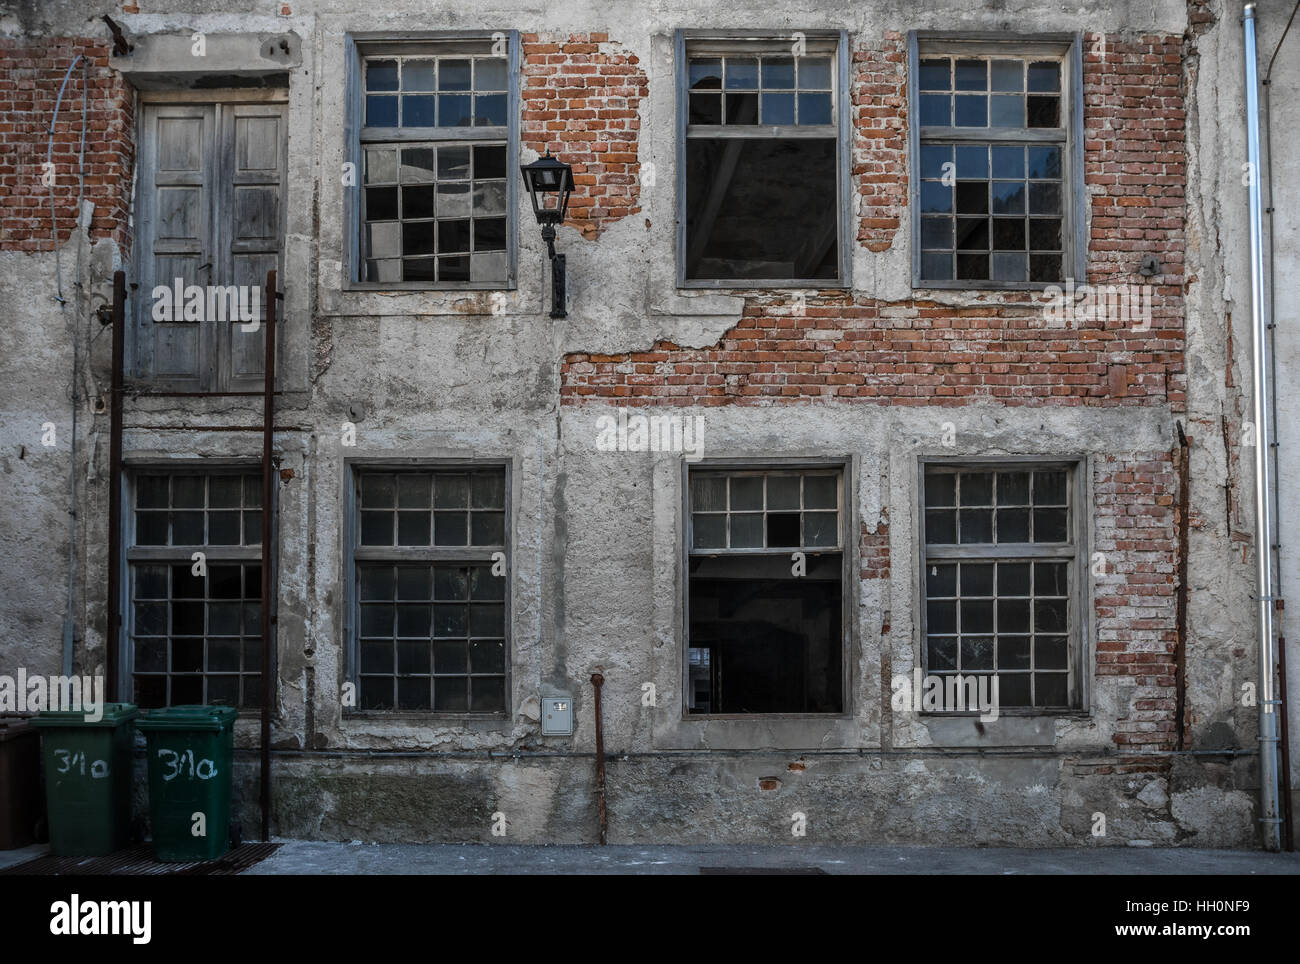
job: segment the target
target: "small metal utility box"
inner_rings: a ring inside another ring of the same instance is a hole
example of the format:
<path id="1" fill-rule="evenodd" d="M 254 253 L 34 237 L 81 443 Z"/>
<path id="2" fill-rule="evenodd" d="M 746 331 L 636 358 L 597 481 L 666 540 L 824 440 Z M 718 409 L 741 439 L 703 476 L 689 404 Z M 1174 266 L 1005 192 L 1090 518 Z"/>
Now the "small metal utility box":
<path id="1" fill-rule="evenodd" d="M 573 734 L 573 709 L 571 697 L 543 697 L 541 701 L 542 705 L 542 736 L 567 736 Z"/>

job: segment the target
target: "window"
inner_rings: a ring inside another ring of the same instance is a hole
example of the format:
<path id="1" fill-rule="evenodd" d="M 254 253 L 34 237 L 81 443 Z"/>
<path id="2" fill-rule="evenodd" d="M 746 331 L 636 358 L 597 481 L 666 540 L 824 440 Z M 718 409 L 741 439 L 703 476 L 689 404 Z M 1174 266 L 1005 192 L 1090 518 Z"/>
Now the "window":
<path id="1" fill-rule="evenodd" d="M 505 287 L 514 284 L 514 225 L 517 176 L 510 176 L 517 153 L 517 44 L 514 35 L 498 34 L 496 39 L 368 42 L 358 45 L 354 106 L 358 116 L 357 168 L 361 180 L 355 199 L 358 229 L 355 281 L 373 286 L 420 288 Z"/>
<path id="2" fill-rule="evenodd" d="M 220 473 L 142 471 L 134 476 L 131 527 L 127 550 L 130 600 L 128 664 L 133 675 L 134 703 L 145 708 L 203 703 L 256 708 L 261 700 L 261 475 L 233 469 Z M 202 568 L 193 555 L 204 553 Z"/>
<path id="3" fill-rule="evenodd" d="M 503 466 L 447 469 L 363 469 L 356 472 L 353 551 L 354 620 L 353 677 L 359 681 L 359 710 L 400 710 L 502 715 L 507 706 L 507 554 L 506 471 Z"/>
<path id="4" fill-rule="evenodd" d="M 1078 98 L 1079 47 L 1073 38 L 1052 42 L 977 42 L 912 35 L 913 165 L 919 173 L 913 191 L 914 285 L 941 287 L 1039 287 L 1082 276 L 1082 116 Z"/>
<path id="5" fill-rule="evenodd" d="M 267 273 L 279 266 L 284 235 L 287 140 L 287 105 L 273 102 L 246 103 L 224 102 L 145 103 L 141 112 L 141 144 L 136 217 L 136 243 L 140 255 L 134 269 L 137 287 L 128 300 L 132 329 L 127 345 L 129 372 L 159 389 L 202 392 L 260 391 L 264 384 L 265 342 L 265 286 Z M 204 297 L 191 297 L 196 288 Z"/>
<path id="6" fill-rule="evenodd" d="M 923 465 L 924 664 L 928 675 L 997 675 L 1000 707 L 1061 710 L 1079 706 L 1077 670 L 1083 635 L 1079 595 L 1082 559 L 1075 515 L 1078 468 L 1074 463 L 1027 463 L 1010 465 Z"/>
<path id="7" fill-rule="evenodd" d="M 843 36 L 808 33 L 802 39 L 736 40 L 679 36 L 679 205 L 679 284 L 690 285 L 847 283 L 845 172 L 848 116 L 842 98 L 847 71 Z"/>
<path id="8" fill-rule="evenodd" d="M 687 712 L 694 714 L 837 713 L 844 711 L 844 627 L 843 466 L 757 469 L 689 469 Z"/>

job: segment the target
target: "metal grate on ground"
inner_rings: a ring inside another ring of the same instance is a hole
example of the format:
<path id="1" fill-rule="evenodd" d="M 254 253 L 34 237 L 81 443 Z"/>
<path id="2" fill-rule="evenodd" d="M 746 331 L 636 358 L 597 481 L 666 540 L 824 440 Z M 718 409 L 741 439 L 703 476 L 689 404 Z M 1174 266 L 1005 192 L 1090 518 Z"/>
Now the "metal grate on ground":
<path id="1" fill-rule="evenodd" d="M 149 845 L 142 845 L 122 850 L 103 857 L 63 857 L 47 855 L 1 870 L 0 875 L 143 875 L 162 876 L 185 875 L 235 875 L 270 856 L 281 846 L 275 843 L 250 843 L 234 848 L 221 858 L 205 861 L 166 863 L 155 860 Z"/>

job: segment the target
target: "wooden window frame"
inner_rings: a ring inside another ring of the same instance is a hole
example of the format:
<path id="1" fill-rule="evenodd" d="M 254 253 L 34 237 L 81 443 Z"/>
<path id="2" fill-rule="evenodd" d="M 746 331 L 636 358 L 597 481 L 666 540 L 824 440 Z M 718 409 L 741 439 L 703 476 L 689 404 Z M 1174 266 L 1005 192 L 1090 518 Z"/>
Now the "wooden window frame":
<path id="1" fill-rule="evenodd" d="M 1062 66 L 1061 96 L 1065 138 L 1062 154 L 1062 246 L 1062 280 L 1054 282 L 967 280 L 928 280 L 921 277 L 920 214 L 920 148 L 922 140 L 932 136 L 946 140 L 988 143 L 1000 140 L 996 128 L 921 128 L 915 123 L 908 123 L 911 268 L 912 289 L 1043 291 L 1070 278 L 1086 278 L 1086 201 L 1083 152 L 1084 140 L 1082 69 L 1083 33 L 1052 33 L 1009 36 L 1003 33 L 923 31 L 913 30 L 908 34 L 908 98 L 909 118 L 919 118 L 919 61 L 928 54 L 953 55 L 1060 58 Z M 1033 144 L 1033 138 L 1002 138 L 1009 144 Z"/>
<path id="2" fill-rule="evenodd" d="M 787 719 L 821 720 L 848 719 L 854 715 L 853 668 L 855 664 L 857 589 L 855 576 L 858 564 L 857 541 L 858 522 L 855 508 L 852 457 L 839 458 L 708 459 L 692 463 L 683 461 L 681 469 L 681 510 L 683 520 L 680 569 L 682 610 L 680 666 L 681 694 L 681 721 L 693 723 L 724 720 L 756 722 Z M 690 662 L 690 561 L 693 556 L 725 555 L 739 557 L 782 554 L 786 549 L 693 549 L 691 479 L 693 473 L 759 474 L 825 470 L 839 474 L 839 545 L 789 551 L 841 553 L 841 711 L 826 713 L 802 713 L 792 712 L 731 714 L 691 712 L 689 708 Z"/>
<path id="3" fill-rule="evenodd" d="M 520 33 L 516 30 L 499 31 L 391 32 L 353 32 L 345 36 L 346 76 L 344 161 L 352 163 L 353 183 L 344 187 L 344 233 L 343 238 L 344 290 L 371 291 L 430 291 L 515 290 L 518 282 L 519 180 L 516 172 L 520 151 Z M 367 144 L 436 141 L 468 142 L 505 140 L 506 154 L 506 277 L 501 281 L 411 282 L 360 281 L 365 257 L 363 234 L 364 149 Z M 482 54 L 482 45 L 503 38 L 507 43 L 507 124 L 504 130 L 496 127 L 416 128 L 364 128 L 364 59 L 389 55 L 406 56 L 438 52 Z"/>
<path id="4" fill-rule="evenodd" d="M 402 719 L 459 722 L 511 720 L 513 712 L 512 574 L 513 554 L 512 464 L 504 459 L 447 460 L 358 458 L 345 460 L 344 483 L 343 581 L 345 597 L 344 614 L 344 678 L 356 689 L 358 706 L 344 707 L 344 718 L 384 720 Z M 504 633 L 504 708 L 500 711 L 383 710 L 360 709 L 360 598 L 357 563 L 381 561 L 443 563 L 490 564 L 496 551 L 504 552 L 506 568 L 503 607 Z M 385 547 L 361 547 L 359 538 L 360 522 L 359 486 L 363 474 L 392 472 L 451 473 L 500 469 L 504 479 L 504 519 L 503 544 L 500 548 L 471 546 Z"/>
<path id="5" fill-rule="evenodd" d="M 1068 594 L 1070 613 L 1066 636 L 1069 656 L 1068 686 L 1071 704 L 1067 707 L 999 707 L 1000 716 L 1043 717 L 1089 716 L 1092 621 L 1090 602 L 1093 597 L 1089 563 L 1091 523 L 1089 474 L 1091 462 L 1083 455 L 1058 457 L 1038 456 L 973 457 L 953 459 L 919 457 L 916 492 L 918 575 L 915 593 L 918 636 L 916 664 L 928 675 L 926 566 L 929 561 L 1065 561 L 1074 563 Z M 926 470 L 932 468 L 967 472 L 1067 470 L 1069 543 L 963 544 L 927 545 L 925 493 Z M 934 716 L 963 715 L 959 712 L 926 712 Z M 978 715 L 978 709 L 963 714 Z"/>
<path id="6" fill-rule="evenodd" d="M 683 289 L 836 289 L 852 287 L 852 250 L 855 238 L 851 228 L 851 124 L 852 100 L 849 79 L 849 46 L 847 30 L 800 30 L 807 43 L 825 48 L 833 58 L 832 101 L 836 149 L 836 216 L 838 273 L 836 278 L 759 280 L 753 279 L 687 279 L 686 143 L 689 138 L 722 139 L 737 137 L 827 137 L 820 128 L 814 131 L 794 125 L 762 126 L 758 125 L 729 129 L 724 125 L 694 128 L 689 123 L 689 58 L 698 54 L 729 56 L 790 50 L 795 31 L 680 30 L 675 31 L 676 146 L 675 233 L 677 288 Z"/>
<path id="7" fill-rule="evenodd" d="M 273 107 L 280 111 L 285 124 L 279 148 L 284 161 L 281 173 L 278 271 L 282 280 L 288 244 L 289 183 L 288 178 L 289 90 L 277 87 L 268 89 L 144 90 L 139 93 L 135 124 L 139 163 L 135 164 L 132 242 L 136 252 L 129 267 L 130 294 L 127 304 L 127 336 L 124 351 L 124 375 L 129 385 L 138 385 L 145 393 L 182 391 L 212 396 L 241 391 L 261 392 L 264 375 L 238 376 L 230 369 L 234 359 L 229 349 L 229 334 L 204 327 L 199 334 L 200 371 L 194 378 L 153 372 L 153 346 L 147 348 L 148 368 L 142 339 L 153 308 L 151 292 L 145 288 L 144 258 L 153 258 L 153 251 L 145 251 L 145 225 L 152 217 L 156 204 L 146 183 L 146 159 L 158 156 L 156 139 L 146 126 L 155 110 L 188 105 L 212 106 L 214 125 L 209 155 L 202 160 L 215 191 L 232 162 L 224 145 L 215 143 L 225 123 L 226 112 L 238 120 L 241 108 Z M 224 245 L 230 231 L 229 213 L 217 210 L 215 193 L 205 204 L 214 223 L 206 227 L 203 244 Z M 256 280 L 259 291 L 259 321 L 264 338 L 265 278 Z M 278 318 L 277 355 L 284 351 L 285 317 L 281 311 Z M 199 322 L 207 327 L 217 322 Z M 218 255 L 207 252 L 209 259 Z M 277 384 L 282 373 L 277 370 Z"/>

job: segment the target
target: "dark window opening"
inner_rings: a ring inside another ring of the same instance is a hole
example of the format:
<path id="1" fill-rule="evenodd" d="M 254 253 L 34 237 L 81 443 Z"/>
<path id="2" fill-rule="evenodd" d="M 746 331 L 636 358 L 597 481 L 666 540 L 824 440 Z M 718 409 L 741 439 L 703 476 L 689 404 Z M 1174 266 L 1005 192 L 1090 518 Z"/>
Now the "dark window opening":
<path id="1" fill-rule="evenodd" d="M 724 472 L 703 470 L 691 474 L 691 552 L 689 572 L 688 712 L 696 714 L 839 713 L 844 709 L 843 557 L 841 537 L 841 472 L 831 469 Z"/>
<path id="2" fill-rule="evenodd" d="M 807 280 L 841 280 L 843 247 L 840 180 L 844 173 L 840 148 L 841 97 L 837 70 L 845 54 L 838 41 L 825 38 L 807 41 L 807 49 L 796 54 L 784 39 L 725 42 L 690 41 L 680 103 L 686 122 L 681 188 L 683 244 L 679 254 L 682 278 L 687 281 L 747 281 L 773 283 Z"/>
<path id="3" fill-rule="evenodd" d="M 724 139 L 692 138 L 687 145 L 687 279 L 742 280 L 835 279 L 838 275 L 837 143 L 828 139 Z"/>

